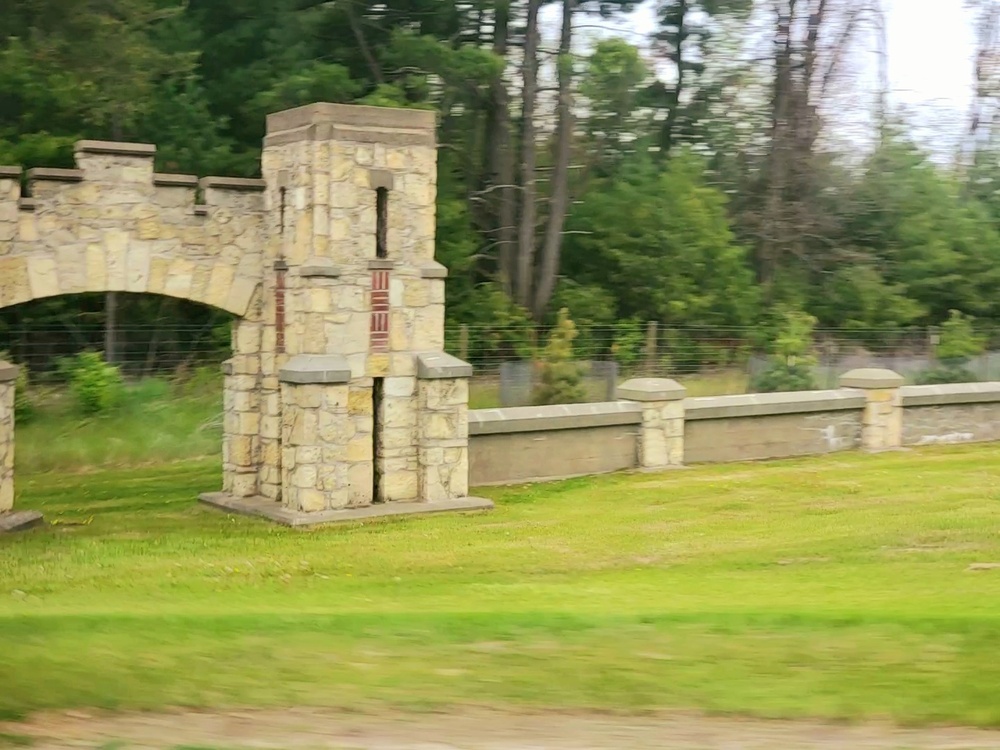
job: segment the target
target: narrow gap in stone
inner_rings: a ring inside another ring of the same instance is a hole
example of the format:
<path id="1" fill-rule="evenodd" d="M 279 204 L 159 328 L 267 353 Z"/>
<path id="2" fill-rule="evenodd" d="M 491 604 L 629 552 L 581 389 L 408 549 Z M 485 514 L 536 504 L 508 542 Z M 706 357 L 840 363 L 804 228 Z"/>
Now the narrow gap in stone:
<path id="1" fill-rule="evenodd" d="M 388 214 L 388 189 L 383 187 L 377 189 L 376 194 L 377 198 L 376 213 L 377 222 L 376 233 L 376 257 L 380 259 L 388 258 L 387 238 Z"/>
<path id="2" fill-rule="evenodd" d="M 384 502 L 381 485 L 382 471 L 382 415 L 384 380 L 380 377 L 374 378 L 372 393 L 372 412 L 373 416 L 372 437 L 373 485 L 372 498 L 374 503 Z"/>

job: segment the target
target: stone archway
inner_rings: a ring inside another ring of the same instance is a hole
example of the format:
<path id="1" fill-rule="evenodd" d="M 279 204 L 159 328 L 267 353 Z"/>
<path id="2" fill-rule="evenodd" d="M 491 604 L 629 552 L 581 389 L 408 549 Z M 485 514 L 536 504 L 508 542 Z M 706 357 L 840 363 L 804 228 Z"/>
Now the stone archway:
<path id="1" fill-rule="evenodd" d="M 260 180 L 154 173 L 152 145 L 82 141 L 75 146 L 77 170 L 35 169 L 27 173 L 31 196 L 20 195 L 20 169 L 0 167 L 0 308 L 56 294 L 115 291 L 164 294 L 200 302 L 236 314 L 232 358 L 225 363 L 223 491 L 202 496 L 207 503 L 292 524 L 392 513 L 491 507 L 487 501 L 468 498 L 467 380 L 472 368 L 443 352 L 445 269 L 434 261 L 436 154 L 434 114 L 428 112 L 319 103 L 268 116 Z M 13 369 L 0 367 L 0 513 L 13 503 L 13 470 L 2 457 L 13 453 L 13 414 L 4 419 L 6 400 L 13 401 Z"/>

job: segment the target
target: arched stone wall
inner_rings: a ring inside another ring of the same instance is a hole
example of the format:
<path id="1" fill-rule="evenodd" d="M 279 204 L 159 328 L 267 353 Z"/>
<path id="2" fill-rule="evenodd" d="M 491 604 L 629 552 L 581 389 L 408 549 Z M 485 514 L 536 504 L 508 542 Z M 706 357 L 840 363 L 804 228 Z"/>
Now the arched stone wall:
<path id="1" fill-rule="evenodd" d="M 86 141 L 76 143 L 76 169 L 33 169 L 26 174 L 30 195 L 21 196 L 21 169 L 0 167 L 0 308 L 59 294 L 114 291 L 163 294 L 199 302 L 236 314 L 232 357 L 224 364 L 223 492 L 202 496 L 209 503 L 297 524 L 356 515 L 490 507 L 488 502 L 468 498 L 467 365 L 444 354 L 444 267 L 434 261 L 436 170 L 435 118 L 431 112 L 315 103 L 269 116 L 260 180 L 155 174 L 153 145 Z M 0 420 L 0 445 L 13 442 L 11 426 Z"/>

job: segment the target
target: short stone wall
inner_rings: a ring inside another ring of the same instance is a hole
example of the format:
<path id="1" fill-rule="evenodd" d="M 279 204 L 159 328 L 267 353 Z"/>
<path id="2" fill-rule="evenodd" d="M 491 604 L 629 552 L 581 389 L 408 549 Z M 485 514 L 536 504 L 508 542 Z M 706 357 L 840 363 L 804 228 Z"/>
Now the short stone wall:
<path id="1" fill-rule="evenodd" d="M 860 445 L 865 398 L 863 394 L 841 390 L 828 390 L 796 393 L 758 394 L 688 399 L 685 405 L 684 456 L 687 464 L 769 459 L 821 454 L 856 448 Z"/>
<path id="2" fill-rule="evenodd" d="M 561 478 L 631 469 L 660 470 L 684 464 L 732 462 L 807 456 L 857 449 L 874 452 L 911 446 L 1000 440 L 1000 382 L 901 388 L 902 377 L 888 370 L 856 370 L 843 376 L 840 389 L 786 393 L 684 398 L 684 389 L 672 380 L 644 379 L 630 381 L 619 388 L 619 401 L 562 406 L 524 407 L 470 411 L 469 416 L 470 483 L 475 486 Z"/>
<path id="3" fill-rule="evenodd" d="M 469 445 L 470 485 L 477 486 L 605 473 L 632 468 L 637 465 L 639 431 L 642 419 L 642 407 L 636 403 L 620 401 L 559 406 L 523 407 L 469 411 Z"/>
<path id="4" fill-rule="evenodd" d="M 903 411 L 903 445 L 914 446 L 991 441 L 1000 440 L 1000 382 L 921 386 L 909 386 L 901 388 Z"/>

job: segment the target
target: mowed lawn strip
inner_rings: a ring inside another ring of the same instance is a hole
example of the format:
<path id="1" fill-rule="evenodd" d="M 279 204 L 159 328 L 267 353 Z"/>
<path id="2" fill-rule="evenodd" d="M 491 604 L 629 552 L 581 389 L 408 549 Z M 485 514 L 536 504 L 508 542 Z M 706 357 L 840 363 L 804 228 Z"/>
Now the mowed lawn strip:
<path id="1" fill-rule="evenodd" d="M 1000 448 L 984 446 L 869 456 L 854 453 L 799 461 L 697 468 L 660 475 L 623 475 L 481 491 L 498 502 L 491 514 L 430 517 L 295 530 L 199 507 L 196 494 L 220 485 L 215 460 L 92 474 L 20 476 L 18 507 L 41 509 L 53 527 L 0 539 L 0 713 L 13 717 L 45 708 L 134 708 L 317 705 L 352 708 L 392 705 L 418 709 L 460 704 L 625 710 L 680 708 L 754 715 L 1000 725 L 1000 567 L 1000 481 Z"/>

